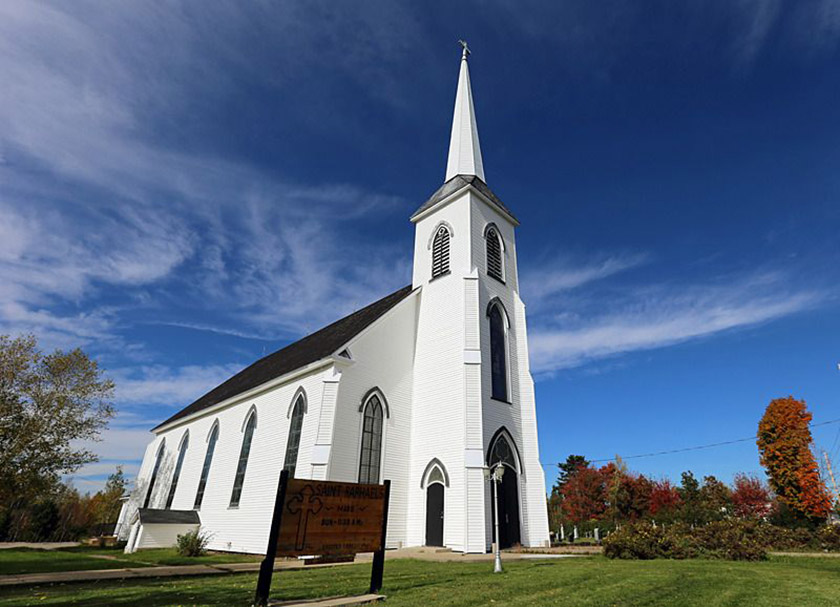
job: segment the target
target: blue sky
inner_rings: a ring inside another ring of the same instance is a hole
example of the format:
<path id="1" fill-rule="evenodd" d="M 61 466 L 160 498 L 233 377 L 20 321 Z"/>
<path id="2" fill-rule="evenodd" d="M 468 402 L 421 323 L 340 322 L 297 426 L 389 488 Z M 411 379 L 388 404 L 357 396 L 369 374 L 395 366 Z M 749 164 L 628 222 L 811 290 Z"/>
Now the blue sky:
<path id="1" fill-rule="evenodd" d="M 550 484 L 553 464 L 572 452 L 599 459 L 750 437 L 769 398 L 793 394 L 806 399 L 818 422 L 839 417 L 840 271 L 840 1 L 803 1 L 579 2 L 334 2 L 0 3 L 0 333 L 34 332 L 46 347 L 82 347 L 98 358 L 118 384 L 118 416 L 97 448 L 103 459 L 75 476 L 79 488 L 95 488 L 118 461 L 135 471 L 152 426 L 253 360 L 409 282 L 413 233 L 408 217 L 443 181 L 461 38 L 470 42 L 473 89 L 488 183 L 522 221 L 517 242 L 537 390 L 541 454 Z M 684 468 L 729 479 L 736 471 L 760 471 L 754 444 L 628 461 L 641 473 L 676 478 Z M 840 455 L 838 424 L 815 429 L 816 444 Z"/>

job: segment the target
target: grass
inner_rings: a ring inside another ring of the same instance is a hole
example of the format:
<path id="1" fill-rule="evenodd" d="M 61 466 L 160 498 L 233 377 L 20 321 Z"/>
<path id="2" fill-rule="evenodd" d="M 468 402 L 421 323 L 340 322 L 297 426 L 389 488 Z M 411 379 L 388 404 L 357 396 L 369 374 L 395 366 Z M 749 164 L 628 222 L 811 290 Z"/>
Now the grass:
<path id="1" fill-rule="evenodd" d="M 415 606 L 457 607 L 475 605 L 595 607 L 607 605 L 617 607 L 697 606 L 702 607 L 824 607 L 840 605 L 840 560 L 803 557 L 776 557 L 757 563 L 694 560 L 690 561 L 611 561 L 601 556 L 573 559 L 507 562 L 504 575 L 492 575 L 492 562 L 459 563 L 398 560 L 386 562 L 384 591 L 388 607 Z M 0 589 L 0 603 L 8 607 L 31 605 L 84 605 L 92 607 L 160 607 L 174 605 L 217 606 L 250 606 L 256 582 L 255 573 L 212 577 L 72 584 L 36 587 Z M 301 599 L 323 596 L 365 593 L 369 579 L 370 564 L 328 568 L 279 572 L 274 576 L 272 598 Z"/>
<path id="2" fill-rule="evenodd" d="M 122 549 L 79 546 L 57 550 L 45 550 L 22 548 L 0 550 L 0 575 L 86 570 L 143 567 L 164 565 L 214 564 L 240 562 L 258 562 L 263 557 L 252 555 L 243 555 L 224 553 L 212 553 L 199 557 L 180 557 L 173 548 L 143 550 L 130 554 L 124 554 Z"/>

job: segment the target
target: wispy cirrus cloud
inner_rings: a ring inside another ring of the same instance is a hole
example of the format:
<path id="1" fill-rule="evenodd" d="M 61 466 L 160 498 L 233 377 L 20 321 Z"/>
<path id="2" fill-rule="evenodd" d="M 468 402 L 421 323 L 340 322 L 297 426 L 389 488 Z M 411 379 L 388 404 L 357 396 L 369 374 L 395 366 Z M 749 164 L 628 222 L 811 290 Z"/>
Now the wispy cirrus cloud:
<path id="1" fill-rule="evenodd" d="M 106 343 L 133 309 L 157 310 L 156 320 L 179 322 L 190 312 L 177 313 L 179 301 L 203 310 L 226 311 L 218 323 L 292 336 L 329 320 L 402 284 L 408 263 L 387 246 L 361 242 L 340 252 L 336 236 L 340 224 L 363 217 L 374 209 L 393 209 L 403 203 L 400 198 L 344 183 L 305 184 L 289 182 L 247 164 L 203 152 L 186 151 L 148 135 L 149 110 L 163 99 L 175 105 L 183 101 L 185 83 L 206 77 L 202 51 L 210 39 L 202 37 L 203 25 L 176 11 L 165 15 L 148 6 L 89 12 L 85 5 L 72 12 L 58 5 L 9 2 L 0 7 L 0 74 L 4 83 L 0 99 L 0 145 L 3 151 L 0 238 L 0 330 L 33 331 L 51 345 Z M 225 28 L 244 27 L 253 15 L 220 3 L 213 11 L 229 14 Z M 114 291 L 119 296 L 107 311 L 85 312 L 86 304 Z M 136 36 L 137 28 L 149 27 L 149 37 Z M 159 310 L 176 308 L 176 313 L 160 318 Z M 353 270 L 365 259 L 368 272 Z"/>
<path id="2" fill-rule="evenodd" d="M 161 365 L 139 366 L 129 368 L 117 369 L 110 373 L 117 383 L 116 402 L 122 405 L 162 405 L 175 409 L 180 409 L 242 369 L 240 365 L 188 365 L 174 368 Z"/>
<path id="3" fill-rule="evenodd" d="M 645 253 L 629 253 L 631 254 L 611 255 L 598 259 L 582 262 L 570 258 L 556 257 L 549 261 L 524 268 L 521 280 L 521 289 L 532 308 L 540 308 L 558 294 L 578 288 L 610 277 L 644 264 L 650 260 L 651 256 Z"/>
<path id="4" fill-rule="evenodd" d="M 530 335 L 531 368 L 538 374 L 548 374 L 629 353 L 665 347 L 753 326 L 812 309 L 825 302 L 828 295 L 825 290 L 814 288 L 793 289 L 788 287 L 790 277 L 785 273 L 759 273 L 711 283 L 679 284 L 658 284 L 615 291 L 609 297 L 584 298 L 585 303 L 569 307 L 569 313 L 556 318 L 536 318 L 536 328 Z M 582 306 L 589 310 L 588 314 L 575 314 Z"/>

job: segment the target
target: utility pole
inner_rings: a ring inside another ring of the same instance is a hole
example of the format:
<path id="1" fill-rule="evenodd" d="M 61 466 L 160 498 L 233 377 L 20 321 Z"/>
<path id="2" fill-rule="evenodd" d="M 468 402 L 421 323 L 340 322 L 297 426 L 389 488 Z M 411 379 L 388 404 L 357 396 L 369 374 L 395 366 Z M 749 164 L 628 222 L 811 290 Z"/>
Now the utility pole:
<path id="1" fill-rule="evenodd" d="M 826 450 L 823 450 L 824 459 L 826 464 L 827 469 L 832 483 L 834 493 L 835 501 L 840 499 L 840 494 L 838 494 L 837 486 L 832 467 L 831 462 Z"/>

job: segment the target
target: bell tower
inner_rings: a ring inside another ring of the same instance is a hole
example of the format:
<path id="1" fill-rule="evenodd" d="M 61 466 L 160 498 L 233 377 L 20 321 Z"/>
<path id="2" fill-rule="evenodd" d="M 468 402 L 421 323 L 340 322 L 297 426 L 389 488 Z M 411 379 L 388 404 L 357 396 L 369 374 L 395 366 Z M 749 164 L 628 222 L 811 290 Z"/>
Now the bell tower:
<path id="1" fill-rule="evenodd" d="M 503 524 L 502 543 L 542 546 L 549 540 L 544 478 L 538 453 L 533 383 L 529 368 L 524 306 L 519 296 L 515 235 L 518 220 L 486 184 L 470 79 L 467 44 L 463 44 L 444 184 L 411 216 L 415 229 L 413 285 L 420 288 L 415 355 L 412 428 L 412 485 L 425 491 L 409 504 L 410 517 L 420 521 L 429 514 L 423 507 L 429 492 L 422 473 L 433 461 L 445 469 L 449 483 L 444 489 L 443 544 L 457 551 L 484 552 L 492 542 L 492 508 L 497 504 Z M 492 494 L 483 471 L 501 453 L 507 454 L 502 463 L 509 469 L 498 495 Z M 421 545 L 425 540 L 419 536 L 408 541 Z"/>

